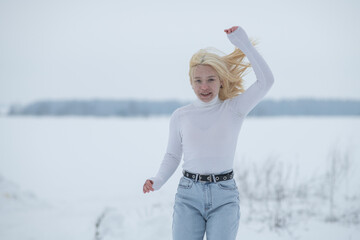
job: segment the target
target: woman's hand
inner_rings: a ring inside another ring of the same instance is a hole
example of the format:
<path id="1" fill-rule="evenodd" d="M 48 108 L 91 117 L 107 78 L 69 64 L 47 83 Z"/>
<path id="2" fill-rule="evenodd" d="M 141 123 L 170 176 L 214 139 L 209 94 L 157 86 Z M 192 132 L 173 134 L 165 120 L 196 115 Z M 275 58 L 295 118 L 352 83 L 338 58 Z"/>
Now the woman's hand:
<path id="1" fill-rule="evenodd" d="M 239 26 L 234 26 L 232 27 L 223 31 L 227 33 L 227 36 L 232 44 L 238 48 L 242 50 L 243 48 L 243 44 L 250 44 L 251 46 L 251 43 L 244 29 Z"/>
<path id="2" fill-rule="evenodd" d="M 228 29 L 225 29 L 224 32 L 227 32 L 225 33 L 229 34 L 233 32 L 237 29 L 238 29 L 238 26 L 234 26 Z"/>
<path id="3" fill-rule="evenodd" d="M 148 179 L 148 181 L 147 179 L 143 186 L 143 192 L 145 193 L 149 193 L 150 191 L 154 191 L 153 186 L 153 181 L 152 181 Z"/>

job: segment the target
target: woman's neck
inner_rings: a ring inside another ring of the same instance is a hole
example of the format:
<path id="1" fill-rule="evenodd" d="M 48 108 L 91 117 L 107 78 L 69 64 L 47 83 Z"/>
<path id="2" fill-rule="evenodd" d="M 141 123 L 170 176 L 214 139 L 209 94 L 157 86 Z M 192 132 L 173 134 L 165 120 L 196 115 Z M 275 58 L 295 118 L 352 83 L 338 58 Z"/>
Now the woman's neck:
<path id="1" fill-rule="evenodd" d="M 212 100 L 208 102 L 204 102 L 199 99 L 197 99 L 194 103 L 195 106 L 198 107 L 206 107 L 213 106 L 220 102 L 220 98 L 219 100 L 218 96 L 215 96 Z"/>

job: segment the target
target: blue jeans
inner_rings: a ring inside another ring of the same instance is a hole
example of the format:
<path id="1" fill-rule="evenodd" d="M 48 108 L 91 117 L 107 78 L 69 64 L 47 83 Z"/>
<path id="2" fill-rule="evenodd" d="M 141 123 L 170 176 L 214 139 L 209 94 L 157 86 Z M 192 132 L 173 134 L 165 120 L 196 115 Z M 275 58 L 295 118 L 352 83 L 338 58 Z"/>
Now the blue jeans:
<path id="1" fill-rule="evenodd" d="M 239 195 L 235 180 L 233 179 L 214 183 L 195 181 L 182 176 L 179 183 L 175 200 L 173 219 L 173 240 L 202 240 L 206 231 L 207 240 L 235 240 L 237 233 L 240 218 Z"/>

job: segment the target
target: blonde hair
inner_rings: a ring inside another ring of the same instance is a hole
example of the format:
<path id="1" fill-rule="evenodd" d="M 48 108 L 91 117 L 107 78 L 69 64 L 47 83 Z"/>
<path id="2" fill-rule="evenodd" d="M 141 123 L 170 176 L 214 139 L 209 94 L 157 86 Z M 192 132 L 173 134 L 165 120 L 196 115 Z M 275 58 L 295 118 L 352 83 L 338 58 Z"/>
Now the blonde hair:
<path id="1" fill-rule="evenodd" d="M 200 65 L 207 65 L 212 67 L 217 73 L 222 83 L 222 87 L 220 88 L 219 97 L 220 100 L 225 100 L 237 96 L 239 93 L 244 92 L 243 83 L 243 77 L 246 73 L 244 72 L 251 66 L 250 63 L 244 62 L 245 55 L 240 49 L 236 48 L 233 52 L 228 55 L 220 56 L 221 55 L 213 52 L 221 52 L 213 48 L 208 48 L 206 49 L 201 49 L 196 53 L 192 57 L 190 61 L 190 67 L 189 72 L 190 80 L 192 83 L 195 68 Z M 251 44 L 255 45 L 254 40 Z"/>

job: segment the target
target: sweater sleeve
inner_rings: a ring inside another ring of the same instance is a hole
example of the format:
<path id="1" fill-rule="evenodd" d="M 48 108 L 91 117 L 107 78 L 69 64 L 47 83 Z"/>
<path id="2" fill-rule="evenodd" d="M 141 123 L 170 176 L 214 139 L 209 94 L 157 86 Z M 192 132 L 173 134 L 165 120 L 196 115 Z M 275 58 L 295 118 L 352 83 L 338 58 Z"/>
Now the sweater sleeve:
<path id="1" fill-rule="evenodd" d="M 242 93 L 230 100 L 231 107 L 236 113 L 242 116 L 246 116 L 260 101 L 266 94 L 274 83 L 274 78 L 272 73 L 269 67 L 265 61 L 262 57 L 253 46 L 249 40 L 247 35 L 245 31 L 240 27 L 238 29 L 231 33 L 227 35 L 232 44 L 239 48 L 247 57 L 253 69 L 256 76 L 256 82 L 251 85 L 246 91 Z"/>
<path id="2" fill-rule="evenodd" d="M 170 119 L 169 130 L 169 135 L 168 144 L 166 152 L 159 169 L 155 177 L 150 178 L 153 182 L 153 188 L 158 191 L 162 186 L 173 174 L 176 170 L 180 163 L 182 156 L 182 142 L 179 125 L 179 121 L 177 115 L 177 110 L 172 115 Z"/>

